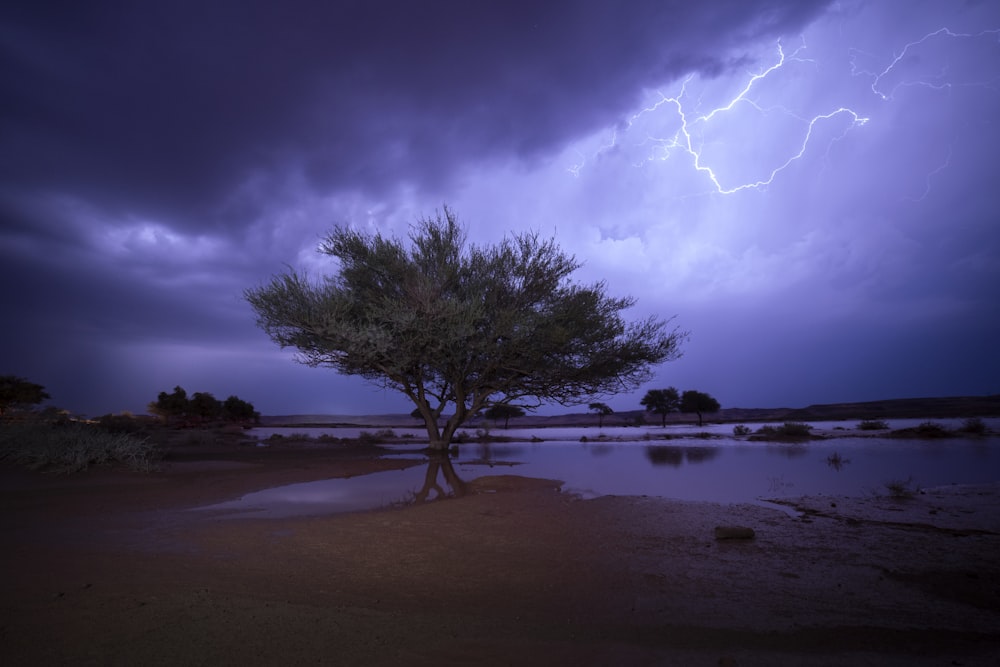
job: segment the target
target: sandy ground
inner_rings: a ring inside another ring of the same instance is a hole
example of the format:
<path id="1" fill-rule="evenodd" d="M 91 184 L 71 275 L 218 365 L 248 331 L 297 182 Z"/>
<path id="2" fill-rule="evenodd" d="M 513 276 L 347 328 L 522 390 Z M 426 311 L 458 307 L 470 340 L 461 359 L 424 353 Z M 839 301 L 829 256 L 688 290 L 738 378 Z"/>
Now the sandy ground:
<path id="1" fill-rule="evenodd" d="M 558 483 L 500 475 L 469 480 L 468 495 L 419 505 L 340 515 L 253 520 L 191 509 L 232 499 L 260 488 L 410 465 L 373 457 L 371 450 L 211 447 L 175 453 L 160 472 L 147 475 L 108 470 L 59 477 L 0 467 L 2 598 L 0 610 L 0 663 L 7 665 L 307 665 L 556 665 L 1000 665 L 1000 486 L 935 488 L 908 500 L 821 497 L 797 499 L 789 513 L 763 507 L 673 502 L 636 496 L 581 500 L 559 491 Z M 752 540 L 717 540 L 716 526 L 747 526 L 756 532 Z"/>

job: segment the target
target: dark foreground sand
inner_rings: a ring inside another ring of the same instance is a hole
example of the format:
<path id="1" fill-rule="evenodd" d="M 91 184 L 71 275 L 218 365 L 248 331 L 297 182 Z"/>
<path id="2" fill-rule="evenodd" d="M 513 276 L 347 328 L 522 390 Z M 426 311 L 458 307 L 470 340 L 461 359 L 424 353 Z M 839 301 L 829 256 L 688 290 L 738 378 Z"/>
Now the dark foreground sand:
<path id="1" fill-rule="evenodd" d="M 331 451 L 219 447 L 178 454 L 158 473 L 148 475 L 104 470 L 59 477 L 0 467 L 1 518 L 0 662 L 4 665 L 302 665 L 1000 665 L 1000 486 L 927 491 L 911 500 L 808 498 L 797 503 L 806 512 L 797 518 L 773 509 L 620 497 L 581 500 L 559 492 L 556 483 L 498 475 L 474 480 L 466 497 L 373 512 L 289 519 L 240 519 L 190 508 L 232 499 L 261 488 L 405 465 L 376 459 L 364 450 Z M 757 531 L 753 541 L 716 541 L 717 525 L 744 525 Z"/>

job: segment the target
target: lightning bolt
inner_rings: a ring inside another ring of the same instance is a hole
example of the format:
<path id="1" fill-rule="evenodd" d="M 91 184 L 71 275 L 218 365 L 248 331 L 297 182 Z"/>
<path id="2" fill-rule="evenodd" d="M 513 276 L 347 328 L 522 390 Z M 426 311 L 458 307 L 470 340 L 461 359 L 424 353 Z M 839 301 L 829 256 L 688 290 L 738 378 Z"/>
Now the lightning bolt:
<path id="1" fill-rule="evenodd" d="M 833 145 L 872 120 L 848 105 L 837 105 L 815 113 L 798 113 L 781 104 L 766 106 L 760 101 L 770 93 L 760 90 L 769 79 L 783 76 L 783 70 L 817 63 L 805 55 L 807 48 L 804 40 L 789 54 L 780 41 L 775 45 L 773 62 L 755 72 L 747 72 L 742 86 L 717 106 L 706 112 L 699 111 L 700 99 L 689 92 L 696 80 L 694 73 L 685 78 L 676 94 L 668 95 L 658 90 L 653 92 L 653 100 L 611 131 L 590 154 L 590 161 L 578 150 L 579 159 L 566 170 L 578 178 L 589 162 L 619 149 L 640 151 L 640 158 L 631 162 L 639 168 L 652 162 L 685 159 L 708 187 L 703 193 L 729 195 L 748 190 L 761 190 L 771 185 L 789 168 L 815 148 L 814 144 L 825 143 L 827 155 Z M 938 40 L 980 40 L 994 58 L 995 43 L 1000 41 L 1000 28 L 965 33 L 940 28 L 906 44 L 880 66 L 865 69 L 861 64 L 862 59 L 874 57 L 857 49 L 849 50 L 850 75 L 871 77 L 870 91 L 881 102 L 891 102 L 900 88 L 919 86 L 942 91 L 957 85 L 974 85 L 1000 89 L 1000 69 L 994 78 L 984 81 L 959 82 L 946 65 L 928 73 L 927 62 L 961 62 L 958 54 L 951 58 L 921 58 L 921 47 L 935 46 Z M 726 175 L 720 158 L 742 166 L 750 161 L 732 157 L 738 152 L 717 138 L 712 141 L 716 126 L 730 121 L 733 116 L 746 111 L 756 114 L 763 120 L 770 117 L 792 125 L 776 134 L 787 141 L 786 151 L 770 157 L 760 155 L 761 160 L 771 159 L 771 163 L 759 166 L 756 175 L 740 178 Z M 950 148 L 946 160 L 927 174 L 925 192 L 918 200 L 929 194 L 933 177 L 951 165 Z M 636 134 L 643 134 L 641 138 L 627 146 L 621 141 Z M 976 53 L 966 57 L 978 59 Z"/>
<path id="2" fill-rule="evenodd" d="M 733 194 L 742 190 L 763 188 L 771 184 L 779 174 L 801 158 L 809 148 L 816 125 L 842 115 L 849 119 L 849 124 L 836 139 L 843 138 L 850 130 L 868 123 L 868 119 L 849 108 L 842 106 L 825 113 L 805 118 L 781 106 L 765 108 L 750 96 L 757 85 L 792 62 L 801 63 L 814 62 L 801 56 L 806 49 L 804 44 L 788 55 L 780 42 L 776 44 L 776 58 L 774 63 L 756 73 L 747 73 L 747 81 L 740 90 L 725 103 L 697 116 L 697 111 L 687 108 L 687 88 L 695 78 L 692 74 L 683 80 L 678 95 L 668 96 L 657 90 L 658 98 L 650 105 L 633 114 L 623 125 L 627 133 L 646 116 L 657 113 L 665 106 L 673 110 L 676 129 L 672 136 L 662 137 L 647 134 L 636 146 L 649 146 L 647 157 L 634 166 L 654 161 L 670 159 L 677 151 L 688 156 L 695 171 L 706 176 L 715 192 L 721 194 Z M 748 182 L 727 185 L 704 155 L 703 142 L 708 126 L 721 116 L 733 112 L 741 105 L 749 106 L 760 114 L 782 113 L 796 120 L 802 127 L 802 137 L 796 151 L 765 173 L 761 178 Z M 609 139 L 593 153 L 596 158 L 618 146 L 618 131 L 613 129 Z M 575 176 L 579 176 L 586 164 L 581 153 L 581 160 L 566 169 Z"/>
<path id="3" fill-rule="evenodd" d="M 947 169 L 950 165 L 952 156 L 952 147 L 949 146 L 947 154 L 941 164 L 932 170 L 926 175 L 924 192 L 918 197 L 914 198 L 906 198 L 916 203 L 922 201 L 930 195 L 931 191 L 933 177 Z"/>
<path id="4" fill-rule="evenodd" d="M 905 79 L 894 85 L 887 92 L 883 87 L 884 81 L 894 75 L 908 57 L 919 47 L 937 38 L 942 37 L 960 40 L 969 40 L 993 37 L 995 41 L 1000 35 L 1000 29 L 989 29 L 974 33 L 958 33 L 943 27 L 918 39 L 908 43 L 894 56 L 886 67 L 877 73 L 862 68 L 857 64 L 860 56 L 872 56 L 856 49 L 852 49 L 851 64 L 854 76 L 868 76 L 872 77 L 871 91 L 884 101 L 891 101 L 900 88 L 918 86 L 939 90 L 944 90 L 952 87 L 953 83 L 943 80 L 948 73 L 948 67 L 940 68 L 935 78 L 941 82 L 920 78 L 911 80 Z M 984 82 L 976 82 L 976 85 L 989 85 Z M 996 76 L 992 87 L 996 87 Z"/>

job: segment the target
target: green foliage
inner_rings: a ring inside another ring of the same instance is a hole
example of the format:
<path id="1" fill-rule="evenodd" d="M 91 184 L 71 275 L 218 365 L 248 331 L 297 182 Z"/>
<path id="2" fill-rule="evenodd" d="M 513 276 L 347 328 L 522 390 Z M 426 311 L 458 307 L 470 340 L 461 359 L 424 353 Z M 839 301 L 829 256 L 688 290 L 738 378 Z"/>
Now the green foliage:
<path id="1" fill-rule="evenodd" d="M 7 460 L 32 469 L 60 473 L 81 472 L 93 465 L 121 464 L 132 470 L 146 472 L 154 470 L 160 457 L 159 449 L 147 439 L 126 433 L 111 433 L 95 425 L 73 422 L 58 424 L 40 421 L 0 426 L 0 460 Z"/>
<path id="2" fill-rule="evenodd" d="M 648 391 L 639 402 L 645 408 L 647 412 L 652 412 L 661 416 L 661 426 L 665 427 L 666 415 L 679 410 L 680 406 L 680 396 L 678 390 L 674 387 L 670 387 L 663 389 L 653 389 Z"/>
<path id="3" fill-rule="evenodd" d="M 721 406 L 717 400 L 709 394 L 693 390 L 688 390 L 683 392 L 680 401 L 680 411 L 686 413 L 697 413 L 699 421 L 699 426 L 703 426 L 703 413 L 711 413 L 718 412 Z"/>
<path id="4" fill-rule="evenodd" d="M 857 430 L 887 430 L 889 427 L 888 423 L 882 420 L 870 419 L 863 419 L 857 426 Z"/>
<path id="5" fill-rule="evenodd" d="M 258 325 L 280 346 L 298 349 L 299 362 L 361 377 L 407 396 L 419 410 L 433 448 L 446 450 L 457 430 L 469 417 L 493 406 L 519 401 L 536 407 L 546 401 L 573 403 L 582 396 L 596 396 L 634 387 L 650 378 L 650 366 L 677 358 L 683 335 L 655 317 L 629 324 L 620 316 L 635 300 L 607 296 L 605 284 L 581 285 L 570 279 L 580 264 L 550 241 L 541 241 L 536 234 L 517 235 L 490 246 L 467 245 L 464 230 L 446 207 L 443 216 L 422 220 L 412 229 L 408 245 L 399 240 L 337 227 L 319 248 L 338 260 L 338 272 L 317 284 L 294 272 L 274 277 L 269 284 L 244 292 L 256 313 Z M 454 410 L 442 427 L 437 422 L 448 406 Z"/>
<path id="6" fill-rule="evenodd" d="M 745 436 L 751 434 L 751 429 L 745 425 L 740 424 L 733 427 L 733 434 L 736 436 Z"/>
<path id="7" fill-rule="evenodd" d="M 52 397 L 44 391 L 44 387 L 17 376 L 0 376 L 0 416 L 4 415 L 11 408 L 21 408 L 32 405 L 36 405 Z"/>

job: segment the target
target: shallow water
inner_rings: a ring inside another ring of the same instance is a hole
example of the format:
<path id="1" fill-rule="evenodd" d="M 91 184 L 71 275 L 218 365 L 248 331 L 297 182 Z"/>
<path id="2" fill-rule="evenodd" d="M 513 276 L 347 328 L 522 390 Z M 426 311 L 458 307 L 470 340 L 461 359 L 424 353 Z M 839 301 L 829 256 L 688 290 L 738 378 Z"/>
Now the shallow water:
<path id="1" fill-rule="evenodd" d="M 606 495 L 654 496 L 672 499 L 737 503 L 810 495 L 885 495 L 889 484 L 902 483 L 912 490 L 954 484 L 1000 482 L 1000 437 L 923 440 L 848 437 L 794 444 L 753 442 L 728 438 L 702 440 L 697 438 L 651 441 L 578 442 L 582 430 L 594 436 L 598 429 L 576 429 L 564 439 L 537 443 L 463 444 L 458 458 L 451 461 L 455 473 L 465 483 L 486 475 L 510 474 L 563 481 L 562 491 L 590 498 Z M 398 445 L 396 457 L 414 460 L 414 467 L 351 478 L 315 481 L 263 490 L 207 509 L 236 511 L 242 516 L 295 516 L 362 510 L 414 502 L 424 490 L 428 501 L 455 491 L 442 474 L 434 477 L 442 493 L 429 491 L 427 459 L 414 451 L 414 445 Z"/>

